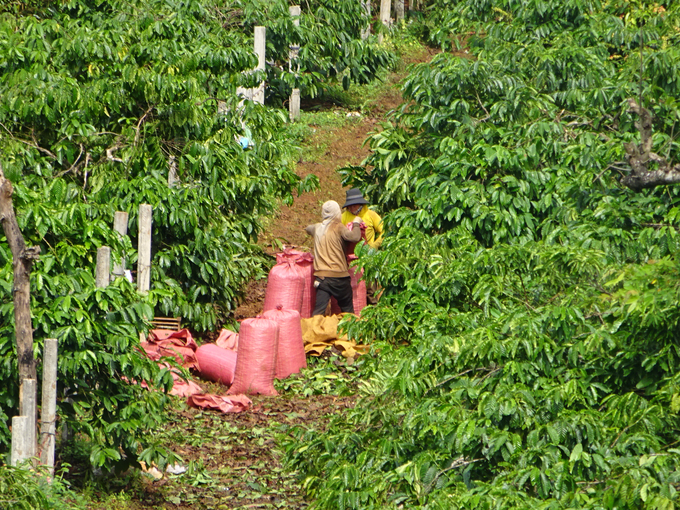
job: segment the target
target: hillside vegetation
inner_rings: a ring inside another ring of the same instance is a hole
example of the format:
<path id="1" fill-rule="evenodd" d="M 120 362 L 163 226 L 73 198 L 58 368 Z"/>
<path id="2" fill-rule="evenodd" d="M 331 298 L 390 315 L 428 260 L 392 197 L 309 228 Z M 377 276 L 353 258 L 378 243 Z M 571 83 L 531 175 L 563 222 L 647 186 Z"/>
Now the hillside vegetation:
<path id="1" fill-rule="evenodd" d="M 330 418 L 283 429 L 279 439 L 290 475 L 297 473 L 313 508 L 322 509 L 668 509 L 675 508 L 680 484 L 680 352 L 678 341 L 680 188 L 666 185 L 680 160 L 680 5 L 670 0 L 429 0 L 400 30 L 443 50 L 430 62 L 413 66 L 403 83 L 404 101 L 368 139 L 372 152 L 363 165 L 341 169 L 345 185 L 359 187 L 383 215 L 388 232 L 379 252 L 359 247 L 359 265 L 384 288 L 380 303 L 342 321 L 349 336 L 373 347 L 351 370 L 351 381 L 360 381 L 358 403 Z M 299 30 L 280 1 L 35 0 L 7 2 L 0 15 L 0 163 L 15 186 L 15 204 L 26 241 L 43 249 L 31 281 L 37 356 L 45 337 L 60 340 L 60 417 L 88 444 L 90 463 L 106 468 L 174 460 L 174 454 L 152 434 L 167 417 L 165 393 L 144 391 L 129 380 L 143 380 L 167 389 L 171 376 L 137 354 L 138 335 L 152 315 L 180 315 L 197 332 L 209 331 L 228 321 L 245 282 L 264 273 L 268 264 L 255 242 L 277 204 L 317 185 L 315 178 L 300 179 L 293 170 L 297 152 L 283 107 L 294 84 L 309 98 L 332 86 L 369 82 L 396 59 L 386 46 L 359 39 L 365 22 L 358 2 L 313 1 L 304 6 Z M 135 264 L 136 214 L 140 202 L 154 206 L 154 252 L 151 293 L 141 297 L 124 278 L 105 289 L 94 289 L 94 253 L 105 243 L 131 267 Z M 10 254 L 4 242 L 0 246 L 0 379 L 16 380 Z M 351 391 L 333 363 L 311 362 L 308 376 L 281 384 L 304 396 Z M 27 505 L 50 505 L 24 471 L 14 484 L 3 468 L 0 485 Z M 8 447 L 7 417 L 16 412 L 18 384 L 0 386 L 0 451 Z M 253 73 L 252 28 L 258 24 L 268 26 L 268 61 L 265 73 Z M 254 86 L 265 77 L 268 84 L 267 106 L 237 104 L 236 86 Z M 111 233 L 113 212 L 130 211 L 131 243 Z M 300 72 L 288 72 L 288 46 L 300 43 Z M 641 172 L 659 170 L 668 179 L 640 180 Z M 180 182 L 170 188 L 166 178 L 175 164 Z M 243 135 L 254 141 L 246 150 L 238 142 Z"/>
<path id="2" fill-rule="evenodd" d="M 380 251 L 363 253 L 360 260 L 369 279 L 377 279 L 385 290 L 380 303 L 345 323 L 349 335 L 373 343 L 376 354 L 355 409 L 333 421 L 324 437 L 302 426 L 286 443 L 290 464 L 301 470 L 316 508 L 519 508 L 674 508 L 677 502 L 680 393 L 678 334 L 680 189 L 673 186 L 630 189 L 631 150 L 644 152 L 634 102 L 652 112 L 650 170 L 679 160 L 680 6 L 675 2 L 501 0 L 430 2 L 425 20 L 415 28 L 425 39 L 446 49 L 430 63 L 414 66 L 403 85 L 405 104 L 369 139 L 373 152 L 363 166 L 344 169 L 345 183 L 363 188 L 384 213 L 390 233 Z"/>

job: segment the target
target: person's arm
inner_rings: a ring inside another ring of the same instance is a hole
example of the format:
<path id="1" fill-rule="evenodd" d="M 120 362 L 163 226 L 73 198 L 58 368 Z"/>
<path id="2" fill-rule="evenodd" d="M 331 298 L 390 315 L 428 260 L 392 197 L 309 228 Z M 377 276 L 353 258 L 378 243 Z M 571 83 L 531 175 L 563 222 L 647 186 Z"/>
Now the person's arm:
<path id="1" fill-rule="evenodd" d="M 340 229 L 342 239 L 343 239 L 349 242 L 358 242 L 361 238 L 361 230 L 360 226 L 362 219 L 358 216 L 352 221 L 353 225 L 354 223 L 352 231 L 343 225 L 344 228 Z"/>
<path id="2" fill-rule="evenodd" d="M 305 229 L 306 233 L 311 236 L 314 236 L 315 231 L 316 227 L 316 224 L 310 224 L 312 225 L 308 225 Z"/>

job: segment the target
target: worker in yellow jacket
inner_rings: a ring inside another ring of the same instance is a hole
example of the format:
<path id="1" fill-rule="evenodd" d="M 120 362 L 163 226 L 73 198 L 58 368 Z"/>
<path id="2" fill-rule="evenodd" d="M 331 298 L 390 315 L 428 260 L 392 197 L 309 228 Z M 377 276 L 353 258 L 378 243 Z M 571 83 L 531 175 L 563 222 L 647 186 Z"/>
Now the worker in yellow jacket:
<path id="1" fill-rule="evenodd" d="M 381 217 L 375 212 L 368 208 L 368 203 L 364 198 L 361 192 L 358 188 L 353 188 L 346 192 L 346 200 L 343 209 L 341 220 L 344 225 L 354 221 L 357 217 L 361 219 L 365 225 L 365 233 L 366 243 L 371 247 L 375 249 L 379 248 L 382 242 L 384 229 Z M 367 281 L 366 284 L 368 304 L 376 304 L 379 293 L 379 287 L 376 281 L 371 282 Z"/>
<path id="2" fill-rule="evenodd" d="M 361 192 L 358 188 L 354 188 L 346 192 L 346 200 L 343 209 L 341 220 L 344 225 L 354 221 L 356 217 L 360 218 L 366 226 L 365 234 L 367 244 L 371 247 L 377 249 L 381 245 L 383 237 L 383 225 L 381 217 L 375 212 L 368 208 L 368 203 L 363 197 Z"/>

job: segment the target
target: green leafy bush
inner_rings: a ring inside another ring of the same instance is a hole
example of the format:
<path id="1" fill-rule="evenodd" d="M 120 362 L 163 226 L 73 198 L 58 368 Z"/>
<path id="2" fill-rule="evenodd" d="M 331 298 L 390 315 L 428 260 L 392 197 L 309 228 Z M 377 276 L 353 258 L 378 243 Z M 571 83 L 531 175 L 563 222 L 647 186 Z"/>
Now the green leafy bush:
<path id="1" fill-rule="evenodd" d="M 363 84 L 373 80 L 381 70 L 395 65 L 396 57 L 390 49 L 377 44 L 374 35 L 366 40 L 361 40 L 361 31 L 371 21 L 362 13 L 361 2 L 316 0 L 301 5 L 301 14 L 299 18 L 299 27 L 294 26 L 293 21 L 288 12 L 288 2 L 281 2 L 240 0 L 237 4 L 239 11 L 233 11 L 242 15 L 244 25 L 250 31 L 257 25 L 265 26 L 267 30 L 267 59 L 272 64 L 267 67 L 268 101 L 283 102 L 287 101 L 293 88 L 299 88 L 302 96 L 315 97 L 337 82 L 341 82 L 346 90 L 353 83 Z M 289 64 L 290 45 L 299 46 L 298 58 Z"/>
<path id="2" fill-rule="evenodd" d="M 49 484 L 46 471 L 42 469 L 38 471 L 15 467 L 0 466 L 0 505 L 4 508 L 15 510 L 73 510 L 85 508 L 81 501 L 69 488 L 60 475 L 54 476 Z"/>
<path id="3" fill-rule="evenodd" d="M 678 189 L 670 187 L 634 192 L 617 182 L 628 169 L 623 144 L 638 141 L 637 117 L 628 111 L 627 98 L 640 98 L 654 113 L 654 150 L 673 161 L 678 161 L 677 125 L 678 5 L 672 4 L 573 1 L 567 2 L 432 2 L 423 34 L 444 47 L 468 50 L 438 55 L 431 63 L 414 66 L 404 84 L 405 105 L 368 140 L 373 151 L 362 166 L 344 169 L 345 184 L 359 187 L 382 209 L 389 232 L 381 251 L 361 253 L 359 261 L 369 279 L 377 279 L 385 289 L 380 304 L 343 323 L 350 337 L 372 342 L 377 350 L 357 406 L 332 422 L 326 435 L 300 427 L 285 444 L 290 465 L 300 470 L 316 508 L 672 508 L 676 505 L 680 395 L 677 383 L 678 222 Z"/>

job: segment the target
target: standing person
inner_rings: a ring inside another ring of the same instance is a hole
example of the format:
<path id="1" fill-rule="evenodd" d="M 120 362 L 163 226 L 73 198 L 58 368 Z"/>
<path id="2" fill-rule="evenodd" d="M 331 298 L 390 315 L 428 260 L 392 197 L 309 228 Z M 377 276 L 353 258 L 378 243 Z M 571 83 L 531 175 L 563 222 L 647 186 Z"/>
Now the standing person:
<path id="1" fill-rule="evenodd" d="M 381 217 L 375 212 L 368 208 L 368 203 L 362 195 L 361 191 L 357 187 L 346 192 L 346 200 L 343 206 L 345 210 L 342 215 L 341 220 L 345 225 L 356 220 L 356 218 L 360 218 L 365 225 L 365 234 L 366 242 L 371 248 L 378 249 L 382 243 L 384 230 Z M 376 281 L 371 282 L 366 282 L 367 292 L 367 304 L 377 304 L 378 285 Z"/>
<path id="2" fill-rule="evenodd" d="M 339 204 L 334 201 L 326 201 L 322 207 L 322 222 L 307 226 L 305 231 L 314 238 L 314 268 L 316 295 L 316 301 L 313 315 L 323 315 L 331 297 L 335 297 L 342 312 L 354 313 L 352 285 L 344 249 L 346 243 L 359 241 L 361 237 L 361 232 L 359 225 L 361 218 L 355 219 L 356 227 L 351 231 L 341 222 L 341 210 Z"/>

